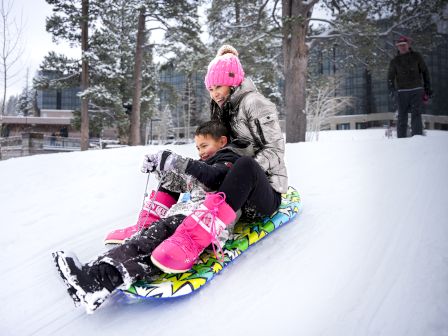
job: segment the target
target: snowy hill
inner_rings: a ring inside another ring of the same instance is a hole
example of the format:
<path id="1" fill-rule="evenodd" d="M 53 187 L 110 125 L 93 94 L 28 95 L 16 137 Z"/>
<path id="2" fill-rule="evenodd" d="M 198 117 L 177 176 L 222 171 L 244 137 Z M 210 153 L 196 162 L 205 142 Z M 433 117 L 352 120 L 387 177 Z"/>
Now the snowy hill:
<path id="1" fill-rule="evenodd" d="M 287 144 L 287 164 L 291 184 L 301 192 L 305 209 L 297 219 L 251 249 L 196 295 L 172 301 L 127 304 L 118 294 L 92 316 L 74 307 L 54 269 L 50 253 L 59 249 L 75 251 L 83 262 L 103 251 L 102 240 L 109 230 L 134 223 L 141 205 L 146 178 L 138 169 L 144 153 L 156 151 L 162 147 L 140 147 L 27 157 L 0 162 L 0 207 L 1 237 L 0 260 L 3 272 L 0 278 L 0 335 L 11 335 L 224 335 L 448 335 L 448 132 L 429 132 L 428 136 L 403 139 L 385 139 L 382 130 L 322 132 L 318 143 Z M 193 145 L 169 147 L 182 154 L 197 157 Z M 155 179 L 150 179 L 150 187 L 156 187 Z"/>

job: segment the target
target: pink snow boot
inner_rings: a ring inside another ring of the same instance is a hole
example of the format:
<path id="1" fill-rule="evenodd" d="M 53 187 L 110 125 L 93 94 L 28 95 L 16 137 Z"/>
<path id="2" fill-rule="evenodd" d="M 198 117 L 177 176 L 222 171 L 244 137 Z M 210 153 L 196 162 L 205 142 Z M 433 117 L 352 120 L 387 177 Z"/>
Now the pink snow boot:
<path id="1" fill-rule="evenodd" d="M 152 191 L 139 215 L 138 221 L 135 225 L 122 229 L 118 229 L 111 232 L 105 237 L 105 244 L 122 244 L 124 240 L 130 237 L 139 231 L 150 226 L 152 223 L 157 221 L 164 216 L 171 206 L 177 202 L 170 194 L 160 191 L 156 192 Z M 153 201 L 154 195 L 155 193 L 155 198 Z"/>
<path id="2" fill-rule="evenodd" d="M 221 231 L 236 219 L 236 214 L 233 210 L 225 201 L 225 193 L 217 193 L 215 194 L 207 194 L 205 201 L 185 219 L 178 227 L 173 235 L 161 243 L 152 253 L 151 259 L 154 264 L 166 273 L 180 273 L 189 270 L 194 264 L 205 248 L 212 243 L 219 246 L 217 238 Z"/>

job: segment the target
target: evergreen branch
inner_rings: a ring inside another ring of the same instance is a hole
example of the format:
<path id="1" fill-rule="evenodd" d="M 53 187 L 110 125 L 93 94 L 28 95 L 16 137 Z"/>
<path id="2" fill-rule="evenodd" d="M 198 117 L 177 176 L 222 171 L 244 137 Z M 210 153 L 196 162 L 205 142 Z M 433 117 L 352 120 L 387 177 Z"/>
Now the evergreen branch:
<path id="1" fill-rule="evenodd" d="M 117 119 L 115 115 L 109 110 L 111 109 L 102 109 L 104 108 L 98 105 L 93 103 L 94 102 L 89 102 L 89 107 L 91 107 L 98 109 L 96 110 L 92 110 L 89 108 L 89 112 L 98 113 L 103 113 L 109 116 L 112 120 L 116 120 Z"/>
<path id="2" fill-rule="evenodd" d="M 73 73 L 73 74 L 55 79 L 48 79 L 48 81 L 42 82 L 40 82 L 44 84 L 44 86 L 37 84 L 33 86 L 37 87 L 42 87 L 49 88 L 60 85 L 60 84 L 64 85 L 63 83 L 79 76 L 81 74 L 77 73 Z M 39 79 L 38 80 L 37 78 L 36 83 L 39 83 Z"/>
<path id="3" fill-rule="evenodd" d="M 365 34 L 367 33 L 357 32 L 353 31 L 349 33 L 347 32 L 343 32 L 333 33 L 337 31 L 335 28 L 317 35 L 306 36 L 310 40 L 315 39 L 322 39 L 339 38 L 344 39 L 344 37 L 354 36 L 359 37 L 373 37 L 371 36 L 380 37 L 384 37 L 389 35 L 394 29 L 407 22 L 413 20 L 417 18 L 421 18 L 421 15 L 416 14 L 394 24 L 383 32 L 375 33 L 371 33 Z M 336 27 L 336 25 L 330 21 L 323 19 L 316 19 L 316 21 L 321 21 L 329 23 Z"/>
<path id="4" fill-rule="evenodd" d="M 415 14 L 398 22 L 390 27 L 385 31 L 381 33 L 378 34 L 378 36 L 386 36 L 390 34 L 394 29 L 403 24 L 407 22 L 417 18 L 421 18 L 423 16 L 420 14 Z M 430 17 L 430 14 L 426 14 L 426 16 Z"/>
<path id="5" fill-rule="evenodd" d="M 335 26 L 334 22 L 327 19 L 317 18 L 308 18 L 307 20 L 308 22 L 312 21 L 316 21 L 323 22 L 330 24 L 331 26 Z"/>
<path id="6" fill-rule="evenodd" d="M 158 14 L 154 13 L 149 14 L 145 15 L 145 17 L 152 16 L 156 18 L 156 22 L 157 21 L 166 27 L 166 30 L 168 30 L 170 26 L 171 25 Z"/>
<path id="7" fill-rule="evenodd" d="M 155 28 L 151 28 L 147 29 L 147 31 L 151 31 L 160 30 L 166 31 L 169 29 L 162 27 L 153 27 Z"/>
<path id="8" fill-rule="evenodd" d="M 245 25 L 233 25 L 229 26 L 224 24 L 222 24 L 223 28 L 228 29 L 244 29 L 253 27 L 257 25 L 258 25 L 258 21 L 255 23 L 253 23 Z"/>
<path id="9" fill-rule="evenodd" d="M 74 78 L 80 75 L 80 73 L 73 73 L 73 74 L 63 77 L 61 77 L 57 79 L 53 79 L 48 82 L 50 83 L 55 83 L 57 82 L 69 80 Z"/>
<path id="10" fill-rule="evenodd" d="M 224 24 L 222 24 L 223 27 L 227 29 L 245 29 L 255 27 L 253 26 L 259 27 L 261 22 L 262 16 L 263 11 L 269 2 L 269 0 L 266 0 L 258 9 L 257 21 L 254 23 L 252 23 L 244 25 L 233 25 L 229 26 Z M 275 17 L 275 11 L 277 4 L 279 0 L 275 0 L 274 8 L 272 14 L 272 18 L 279 28 L 281 26 L 280 25 Z"/>
<path id="11" fill-rule="evenodd" d="M 341 34 L 340 37 L 341 40 L 347 45 L 353 48 L 354 49 L 358 49 L 358 46 L 357 46 L 353 44 L 345 38 L 346 36 L 346 34 Z M 352 35 L 351 33 L 350 35 Z"/>

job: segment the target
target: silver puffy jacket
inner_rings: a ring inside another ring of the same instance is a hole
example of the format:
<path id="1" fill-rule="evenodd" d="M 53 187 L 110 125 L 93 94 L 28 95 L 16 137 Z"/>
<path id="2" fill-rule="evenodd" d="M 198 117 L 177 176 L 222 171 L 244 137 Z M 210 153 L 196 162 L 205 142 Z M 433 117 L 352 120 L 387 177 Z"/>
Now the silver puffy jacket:
<path id="1" fill-rule="evenodd" d="M 287 172 L 284 160 L 285 144 L 282 132 L 279 124 L 277 111 L 275 105 L 258 92 L 255 86 L 251 80 L 246 78 L 234 91 L 231 95 L 229 101 L 225 103 L 222 110 L 212 99 L 211 104 L 211 119 L 218 119 L 230 123 L 232 142 L 244 149 L 238 153 L 241 155 L 252 156 L 260 165 L 265 171 L 273 189 L 280 193 L 286 193 L 288 186 Z M 229 112 L 228 118 L 225 114 L 226 108 Z"/>

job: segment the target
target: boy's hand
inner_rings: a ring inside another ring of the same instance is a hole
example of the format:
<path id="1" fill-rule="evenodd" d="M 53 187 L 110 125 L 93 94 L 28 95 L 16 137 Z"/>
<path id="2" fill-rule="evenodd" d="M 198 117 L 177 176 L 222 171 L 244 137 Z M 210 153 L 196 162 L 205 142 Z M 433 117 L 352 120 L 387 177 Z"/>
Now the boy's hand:
<path id="1" fill-rule="evenodd" d="M 149 173 L 155 171 L 157 164 L 157 153 L 155 154 L 146 154 L 144 157 L 143 164 L 142 162 L 141 172 L 145 173 Z"/>
<path id="2" fill-rule="evenodd" d="M 145 155 L 144 161 L 142 166 L 141 171 L 145 173 L 152 172 L 156 170 L 162 172 L 173 171 L 178 170 L 185 164 L 182 164 L 186 159 L 168 150 L 162 150 L 155 154 L 151 154 Z"/>

